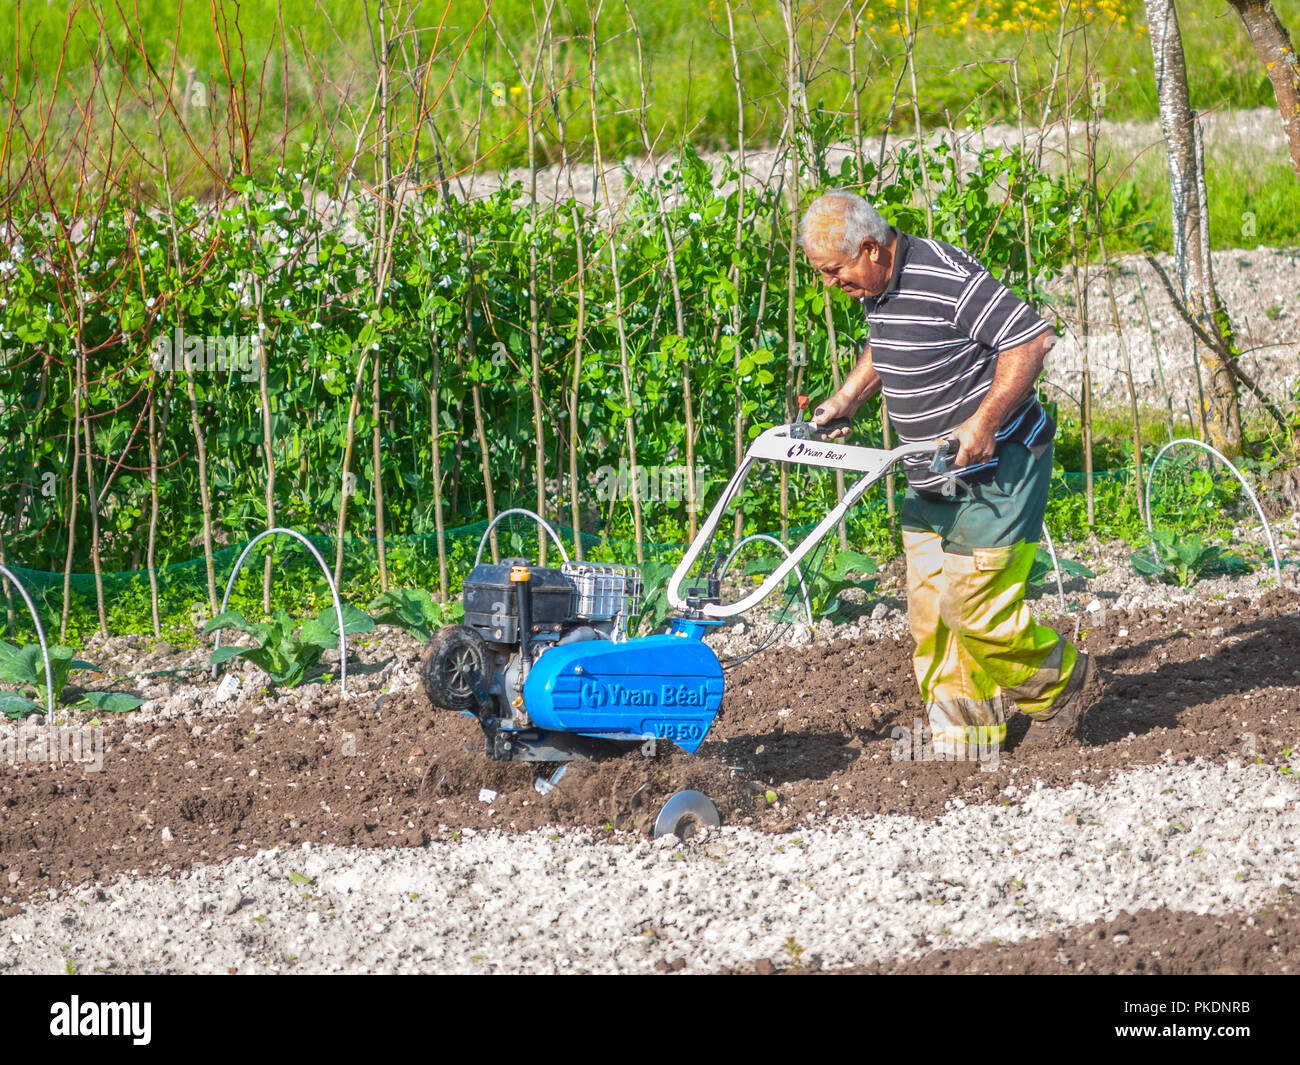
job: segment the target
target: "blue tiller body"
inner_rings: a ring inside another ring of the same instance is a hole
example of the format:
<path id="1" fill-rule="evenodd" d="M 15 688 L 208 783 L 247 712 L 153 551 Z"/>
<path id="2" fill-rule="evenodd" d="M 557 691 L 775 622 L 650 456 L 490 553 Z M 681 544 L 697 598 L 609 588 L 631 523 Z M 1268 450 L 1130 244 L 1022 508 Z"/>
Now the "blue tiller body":
<path id="1" fill-rule="evenodd" d="M 425 689 L 435 707 L 472 714 L 482 725 L 488 757 L 512 761 L 561 761 L 624 751 L 636 743 L 649 753 L 663 740 L 693 754 L 706 737 L 720 709 L 724 692 L 723 667 L 703 636 L 725 618 L 747 611 L 799 572 L 797 565 L 895 461 L 914 453 L 934 454 L 932 469 L 943 473 L 954 449 L 944 441 L 880 450 L 815 440 L 803 416 L 798 423 L 771 428 L 756 438 L 670 579 L 666 591 L 669 604 L 683 613 L 665 634 L 627 639 L 624 623 L 639 613 L 641 582 L 636 567 L 567 561 L 559 568 L 536 566 L 523 559 L 476 565 L 464 583 L 465 623 L 442 628 L 432 638 L 421 669 Z M 739 495 L 751 467 L 762 460 L 864 473 L 826 516 L 781 563 L 759 586 L 735 604 L 720 602 L 722 555 L 717 555 L 701 586 L 682 590 L 681 584 L 712 540 L 723 513 Z M 564 553 L 554 530 L 536 515 L 524 511 L 540 523 Z"/>

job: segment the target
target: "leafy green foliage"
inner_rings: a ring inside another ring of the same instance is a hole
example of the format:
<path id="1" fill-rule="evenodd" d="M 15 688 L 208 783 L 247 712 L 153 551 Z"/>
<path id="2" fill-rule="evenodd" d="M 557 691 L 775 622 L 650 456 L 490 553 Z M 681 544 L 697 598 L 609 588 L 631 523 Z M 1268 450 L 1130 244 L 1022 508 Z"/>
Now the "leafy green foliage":
<path id="1" fill-rule="evenodd" d="M 1043 547 L 1039 545 L 1026 582 L 1034 586 L 1040 586 L 1054 578 L 1054 569 L 1050 553 Z M 1094 578 L 1096 574 L 1084 563 L 1058 556 L 1058 560 L 1063 580 L 1070 577 Z"/>
<path id="2" fill-rule="evenodd" d="M 675 567 L 670 564 L 653 561 L 647 561 L 640 566 L 643 593 L 642 608 L 637 631 L 643 634 L 652 633 L 661 627 L 672 612 L 672 607 L 667 598 L 667 584 Z"/>
<path id="3" fill-rule="evenodd" d="M 430 593 L 425 589 L 401 587 L 389 589 L 373 599 L 367 606 L 367 611 L 377 625 L 387 625 L 401 628 L 422 642 L 427 642 L 436 630 L 463 618 L 463 603 L 457 598 L 444 607 L 436 603 Z"/>
<path id="4" fill-rule="evenodd" d="M 143 700 L 128 693 L 115 692 L 111 693 L 97 692 L 86 692 L 77 705 L 80 708 L 89 708 L 97 711 L 111 713 L 121 713 L 128 712 L 137 708 L 143 704 Z"/>
<path id="5" fill-rule="evenodd" d="M 43 711 L 48 707 L 46 677 L 39 644 L 30 644 L 19 647 L 0 639 L 0 683 L 14 684 L 33 694 L 34 698 L 11 692 L 0 692 L 0 714 L 14 719 Z M 50 662 L 54 704 L 59 704 L 71 670 L 99 671 L 92 663 L 76 658 L 74 649 L 61 645 L 52 645 L 47 648 Z M 80 708 L 92 708 L 109 712 L 127 712 L 141 706 L 143 701 L 135 696 L 125 693 L 85 692 L 76 705 Z"/>
<path id="6" fill-rule="evenodd" d="M 211 619 L 204 627 L 204 633 L 225 629 L 233 629 L 251 635 L 257 643 L 250 647 L 225 646 L 216 648 L 210 657 L 210 665 L 216 665 L 234 658 L 245 658 L 264 671 L 277 686 L 293 687 L 301 683 L 307 669 L 316 664 L 325 650 L 338 644 L 339 636 L 337 616 L 332 606 L 303 622 L 298 634 L 293 619 L 282 609 L 277 609 L 269 623 L 250 622 L 236 611 L 226 611 Z M 375 623 L 371 617 L 350 604 L 343 603 L 344 635 L 374 631 Z"/>
<path id="7" fill-rule="evenodd" d="M 1135 552 L 1130 556 L 1134 570 L 1143 576 L 1188 587 L 1203 575 L 1213 572 L 1242 572 L 1249 568 L 1248 563 L 1239 555 L 1216 545 L 1205 544 L 1199 534 L 1185 534 L 1167 529 L 1160 529 L 1154 535 L 1154 557 Z"/>
<path id="8" fill-rule="evenodd" d="M 42 711 L 44 703 L 40 706 L 30 699 L 16 693 L 4 691 L 0 693 L 0 714 L 10 718 L 21 718 Z"/>
<path id="9" fill-rule="evenodd" d="M 46 678 L 39 644 L 30 644 L 19 647 L 0 639 L 0 683 L 16 684 L 34 693 L 36 702 L 28 705 L 24 713 L 35 712 L 45 707 L 47 700 Z M 61 645 L 48 646 L 53 688 L 53 700 L 57 705 L 71 670 L 86 670 L 97 671 L 97 667 L 90 663 L 76 658 L 74 649 Z M 17 717 L 18 704 L 10 698 L 2 708 L 8 716 Z"/>
<path id="10" fill-rule="evenodd" d="M 832 561 L 823 565 L 808 587 L 809 600 L 815 617 L 823 617 L 835 614 L 840 609 L 842 592 L 850 588 L 859 588 L 869 593 L 875 589 L 875 579 L 855 579 L 853 575 L 864 575 L 877 572 L 878 568 L 873 559 L 862 553 L 850 550 L 840 550 Z M 746 576 L 764 576 L 773 572 L 780 564 L 781 558 L 766 557 L 750 561 L 743 570 Z M 802 603 L 795 599 L 789 608 L 802 617 Z M 789 588 L 797 589 L 797 577 L 792 573 L 787 582 Z"/>
<path id="11" fill-rule="evenodd" d="M 94 412 L 95 450 L 116 459 L 140 443 L 141 407 L 120 404 L 119 386 L 154 397 L 166 427 L 159 478 L 158 567 L 190 560 L 202 533 L 202 512 L 195 505 L 197 444 L 186 392 L 192 383 L 207 451 L 213 510 L 228 541 L 239 542 L 264 528 L 267 504 L 261 394 L 254 376 L 229 361 L 264 324 L 269 350 L 268 385 L 274 408 L 274 510 L 280 524 L 329 532 L 340 506 L 340 451 L 347 433 L 349 399 L 362 354 L 380 358 L 384 440 L 378 464 L 358 462 L 347 530 L 356 537 L 374 534 L 375 477 L 382 480 L 388 534 L 422 537 L 437 529 L 429 396 L 437 394 L 443 525 L 464 525 L 536 496 L 529 277 L 537 258 L 538 390 L 560 406 L 572 387 L 580 302 L 585 308 L 575 416 L 586 431 L 577 455 L 580 502 L 590 504 L 601 472 L 632 424 L 643 468 L 683 468 L 690 431 L 698 480 L 714 484 L 734 468 L 733 418 L 750 437 L 787 417 L 787 377 L 816 397 L 833 389 L 828 309 L 841 361 L 867 333 L 860 307 L 836 290 L 829 292 L 802 258 L 789 278 L 790 207 L 780 187 L 750 181 L 739 191 L 733 163 L 704 161 L 686 143 L 655 180 L 633 181 L 617 233 L 617 272 L 603 223 L 575 198 L 530 207 L 518 182 L 475 200 L 429 196 L 395 221 L 391 282 L 382 296 L 355 281 L 372 273 L 368 242 L 346 242 L 309 207 L 316 191 L 340 196 L 344 179 L 321 157 L 301 171 L 232 178 L 234 193 L 217 216 L 199 199 L 179 198 L 174 225 L 161 213 L 132 211 L 130 190 L 108 199 L 79 254 L 87 296 L 81 322 L 65 313 L 58 272 L 44 270 L 31 250 L 14 253 L 0 311 L 0 393 L 45 398 L 0 409 L 0 434 L 21 444 L 0 454 L 0 511 L 25 514 L 29 533 L 12 541 L 11 559 L 33 570 L 59 572 L 67 551 L 68 486 L 58 472 L 73 396 L 65 376 L 42 381 L 43 352 L 78 335 L 119 373 L 113 388 L 95 384 L 84 400 Z M 1007 283 L 1023 292 L 1030 283 L 1021 212 L 1003 201 L 1028 196 L 1033 272 L 1044 277 L 1060 266 L 1068 230 L 1068 187 L 1018 153 L 988 149 L 960 174 L 945 148 L 931 152 L 925 174 L 913 147 L 898 170 L 882 176 L 868 159 L 829 167 L 827 148 L 850 133 L 840 117 L 814 114 L 808 195 L 825 186 L 878 187 L 882 210 L 899 224 L 924 228 L 916 197 L 932 191 L 938 232 L 984 255 Z M 101 541 L 101 568 L 108 573 L 138 564 L 149 531 L 150 479 L 125 470 L 106 486 L 99 519 L 115 533 Z M 679 544 L 691 519 L 683 492 L 641 495 L 647 541 Z M 801 474 L 786 519 L 795 527 L 816 519 L 835 498 L 833 477 Z M 774 528 L 783 518 L 776 479 L 757 475 L 742 507 L 747 529 Z M 113 614 L 149 619 L 148 581 L 141 578 L 110 597 L 110 629 L 125 629 Z M 597 511 L 610 540 L 632 540 L 632 493 L 624 490 Z M 36 204 L 14 204 L 14 243 L 33 250 L 49 244 Z M 474 388 L 490 423 L 491 500 L 473 437 Z M 696 396 L 726 397 L 722 407 L 685 424 L 686 378 Z M 879 408 L 875 400 L 859 414 L 855 440 L 879 443 Z M 253 610 L 259 566 L 239 576 L 232 607 Z M 621 294 L 632 396 L 624 395 L 615 289 Z M 201 566 L 162 593 L 204 599 Z M 543 427 L 545 454 L 564 453 L 567 421 Z M 378 239 L 380 219 L 365 202 L 354 219 L 364 238 Z M 90 572 L 89 538 L 76 539 L 73 568 Z M 421 567 L 393 557 L 404 583 L 419 583 Z M 365 403 L 354 422 L 358 441 L 375 430 Z M 517 554 L 526 535 L 503 528 L 502 547 Z M 543 471 L 545 492 L 559 510 L 554 468 Z M 195 277 L 172 261 L 175 246 L 183 263 L 207 263 Z M 248 278 L 261 278 L 261 306 L 254 305 Z M 670 251 L 683 307 L 678 326 Z M 365 602 L 378 590 L 367 586 L 348 593 Z M 228 365 L 213 363 L 219 341 Z"/>

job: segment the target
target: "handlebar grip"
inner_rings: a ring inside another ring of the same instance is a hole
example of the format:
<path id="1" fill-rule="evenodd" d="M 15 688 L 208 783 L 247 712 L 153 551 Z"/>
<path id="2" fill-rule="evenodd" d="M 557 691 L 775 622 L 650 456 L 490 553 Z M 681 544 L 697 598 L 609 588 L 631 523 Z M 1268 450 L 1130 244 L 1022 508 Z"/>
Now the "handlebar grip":
<path id="1" fill-rule="evenodd" d="M 811 429 L 820 435 L 824 435 L 842 428 L 848 428 L 851 424 L 851 419 L 844 417 L 838 417 L 824 423 L 817 422 L 815 421 L 811 423 Z"/>

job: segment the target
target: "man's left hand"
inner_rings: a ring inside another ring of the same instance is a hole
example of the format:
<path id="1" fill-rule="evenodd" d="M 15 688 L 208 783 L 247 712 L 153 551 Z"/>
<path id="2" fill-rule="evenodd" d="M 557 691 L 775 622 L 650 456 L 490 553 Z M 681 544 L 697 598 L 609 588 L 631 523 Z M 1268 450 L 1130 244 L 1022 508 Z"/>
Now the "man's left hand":
<path id="1" fill-rule="evenodd" d="M 996 452 L 995 429 L 988 427 L 976 414 L 950 433 L 951 438 L 957 440 L 960 446 L 955 462 L 955 467 L 962 467 L 978 464 L 992 458 Z"/>

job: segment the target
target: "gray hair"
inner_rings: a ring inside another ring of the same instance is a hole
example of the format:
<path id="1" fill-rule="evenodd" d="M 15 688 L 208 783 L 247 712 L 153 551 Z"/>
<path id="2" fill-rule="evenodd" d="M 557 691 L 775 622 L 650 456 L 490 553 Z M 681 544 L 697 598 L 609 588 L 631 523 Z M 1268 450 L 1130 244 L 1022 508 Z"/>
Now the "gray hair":
<path id="1" fill-rule="evenodd" d="M 864 239 L 870 239 L 881 246 L 888 245 L 893 229 L 865 199 L 847 190 L 831 190 L 816 199 L 807 207 L 801 221 L 800 232 L 800 244 L 806 252 L 810 250 L 841 256 L 856 255 Z"/>

